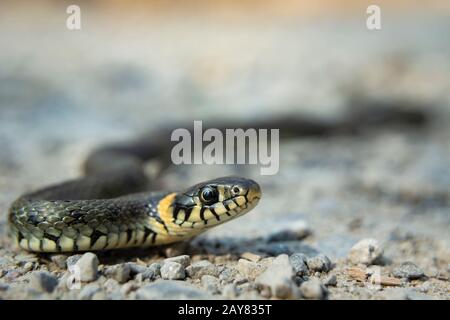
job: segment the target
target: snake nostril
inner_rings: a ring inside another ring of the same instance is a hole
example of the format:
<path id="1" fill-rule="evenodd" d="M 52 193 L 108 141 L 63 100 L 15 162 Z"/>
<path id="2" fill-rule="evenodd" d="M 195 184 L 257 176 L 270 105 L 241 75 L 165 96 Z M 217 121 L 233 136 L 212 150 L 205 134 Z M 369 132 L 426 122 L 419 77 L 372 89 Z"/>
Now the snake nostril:
<path id="1" fill-rule="evenodd" d="M 231 190 L 232 195 L 235 196 L 239 195 L 241 192 L 241 188 L 237 186 L 233 186 Z"/>

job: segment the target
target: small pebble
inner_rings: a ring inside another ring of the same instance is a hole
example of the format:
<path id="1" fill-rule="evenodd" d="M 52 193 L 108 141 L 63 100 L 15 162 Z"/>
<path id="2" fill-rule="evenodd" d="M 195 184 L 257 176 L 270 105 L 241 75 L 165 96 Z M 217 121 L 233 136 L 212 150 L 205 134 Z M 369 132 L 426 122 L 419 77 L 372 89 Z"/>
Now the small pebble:
<path id="1" fill-rule="evenodd" d="M 180 264 L 185 268 L 189 266 L 191 262 L 190 260 L 190 256 L 188 255 L 179 255 L 181 256 L 177 256 L 164 259 L 164 263 L 171 262 L 175 262 Z"/>
<path id="2" fill-rule="evenodd" d="M 105 275 L 114 279 L 118 282 L 120 283 L 124 283 L 128 281 L 130 279 L 130 275 L 131 269 L 129 264 L 119 264 L 112 266 L 108 267 L 105 271 Z"/>
<path id="3" fill-rule="evenodd" d="M 149 266 L 147 267 L 139 266 L 142 268 L 139 268 L 137 273 L 133 272 L 132 271 L 132 275 L 135 275 L 135 279 L 139 281 L 142 281 L 147 279 L 149 280 L 153 280 L 161 276 L 160 269 L 161 271 L 161 264 L 159 263 L 153 263 Z M 136 269 L 133 270 L 133 267 L 132 270 L 136 272 Z"/>
<path id="4" fill-rule="evenodd" d="M 185 269 L 180 263 L 168 261 L 164 263 L 160 270 L 162 278 L 168 280 L 181 280 L 185 279 L 186 275 L 186 273 Z"/>
<path id="5" fill-rule="evenodd" d="M 30 284 L 29 282 L 30 287 L 38 291 L 39 292 L 45 292 L 52 293 L 55 288 L 58 284 L 58 280 L 55 276 L 48 272 L 42 271 L 35 271 L 37 272 L 32 272 L 30 275 Z"/>
<path id="6" fill-rule="evenodd" d="M 225 284 L 233 282 L 234 278 L 235 280 L 236 275 L 238 272 L 236 269 L 232 268 L 225 267 L 222 271 L 219 276 L 219 280 L 223 283 Z"/>
<path id="7" fill-rule="evenodd" d="M 156 277 L 161 276 L 160 270 L 161 270 L 162 265 L 159 263 L 152 263 L 148 268 L 152 273 L 153 271 L 154 276 Z"/>
<path id="8" fill-rule="evenodd" d="M 419 279 L 423 277 L 424 275 L 424 271 L 412 262 L 404 262 L 398 267 L 393 270 L 393 275 L 398 278 L 405 278 L 409 280 Z"/>
<path id="9" fill-rule="evenodd" d="M 262 289 L 269 288 L 271 292 L 271 296 L 283 299 L 287 299 L 298 298 L 299 296 L 298 290 L 293 279 L 295 274 L 293 269 L 290 263 L 289 258 L 286 254 L 282 254 L 275 258 L 270 266 L 260 275 L 255 279 L 255 284 Z"/>
<path id="10" fill-rule="evenodd" d="M 203 275 L 201 278 L 201 282 L 204 289 L 213 294 L 215 294 L 219 293 L 219 288 L 218 290 L 219 283 L 219 279 L 215 277 L 208 275 Z"/>
<path id="11" fill-rule="evenodd" d="M 307 258 L 306 263 L 309 270 L 313 271 L 324 272 L 328 272 L 331 268 L 331 262 L 329 258 L 325 255 L 323 254 L 319 254 L 313 257 Z"/>
<path id="12" fill-rule="evenodd" d="M 328 276 L 325 280 L 324 283 L 325 286 L 333 286 L 333 287 L 337 285 L 337 279 L 336 275 L 332 275 Z"/>
<path id="13" fill-rule="evenodd" d="M 79 278 L 83 282 L 88 282 L 93 281 L 97 279 L 99 261 L 96 255 L 90 252 L 87 252 L 81 256 L 78 261 L 74 265 L 72 270 L 72 266 L 68 269 L 73 271 Z"/>
<path id="14" fill-rule="evenodd" d="M 300 291 L 302 296 L 307 299 L 311 299 L 322 300 L 327 298 L 328 292 L 327 290 L 322 284 L 319 280 L 314 278 L 304 282 L 300 285 Z"/>
<path id="15" fill-rule="evenodd" d="M 254 279 L 263 273 L 266 269 L 266 267 L 262 264 L 246 260 L 247 259 L 239 259 L 236 269 L 241 275 L 250 279 Z"/>
<path id="16" fill-rule="evenodd" d="M 33 269 L 34 265 L 34 263 L 32 262 L 26 262 L 24 266 L 23 267 L 24 271 L 27 272 L 31 271 Z"/>
<path id="17" fill-rule="evenodd" d="M 148 267 L 132 262 L 128 262 L 127 265 L 129 266 L 130 270 L 130 274 L 132 275 L 136 275 L 136 274 L 144 272 L 147 268 Z"/>
<path id="18" fill-rule="evenodd" d="M 430 282 L 428 281 L 424 282 L 420 287 L 419 290 L 423 293 L 424 293 L 428 292 L 431 288 L 432 286 Z"/>
<path id="19" fill-rule="evenodd" d="M 308 267 L 306 263 L 307 259 L 306 255 L 305 255 L 301 253 L 295 253 L 290 256 L 289 260 L 292 267 L 294 271 L 297 276 L 303 276 L 308 274 L 309 272 Z"/>
<path id="20" fill-rule="evenodd" d="M 75 255 L 74 255 L 67 257 L 66 262 L 67 269 L 68 269 L 74 265 L 76 264 L 76 263 L 82 256 L 81 254 L 77 254 Z"/>
<path id="21" fill-rule="evenodd" d="M 383 256 L 383 250 L 379 244 L 377 240 L 368 238 L 360 241 L 353 246 L 350 251 L 348 257 L 350 261 L 354 264 L 359 264 L 370 265 L 380 263 Z"/>
<path id="22" fill-rule="evenodd" d="M 207 260 L 202 260 L 191 264 L 188 268 L 187 266 L 186 271 L 189 277 L 194 278 L 200 278 L 204 275 L 219 276 L 219 271 L 217 267 L 213 264 Z"/>

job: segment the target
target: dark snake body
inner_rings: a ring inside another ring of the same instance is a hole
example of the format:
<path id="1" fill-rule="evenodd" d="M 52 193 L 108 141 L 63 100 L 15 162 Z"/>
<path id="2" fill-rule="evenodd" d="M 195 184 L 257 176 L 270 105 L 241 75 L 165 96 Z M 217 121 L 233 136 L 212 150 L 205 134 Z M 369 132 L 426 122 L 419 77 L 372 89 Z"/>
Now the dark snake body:
<path id="1" fill-rule="evenodd" d="M 84 166 L 84 177 L 22 195 L 11 205 L 9 217 L 12 238 L 23 249 L 36 252 L 69 252 L 157 245 L 179 241 L 195 236 L 213 226 L 224 222 L 246 213 L 256 205 L 261 195 L 259 185 L 252 180 L 238 177 L 227 177 L 207 181 L 178 192 L 142 192 L 155 186 L 150 184 L 144 170 L 144 163 L 151 159 L 157 159 L 163 166 L 169 164 L 168 155 L 171 147 L 170 134 L 172 130 L 160 128 L 153 133 L 126 144 L 107 146 L 94 151 L 88 158 Z M 290 116 L 236 123 L 230 126 L 224 124 L 214 127 L 224 132 L 225 128 L 281 128 L 280 137 L 320 136 L 344 133 L 354 134 L 371 125 L 377 126 L 381 124 L 402 123 L 415 124 L 423 122 L 422 114 L 393 110 L 379 112 L 374 116 L 369 113 L 354 114 L 340 122 L 330 123 L 304 119 Z M 215 197 L 214 202 L 206 202 L 201 199 L 201 194 L 207 188 Z"/>

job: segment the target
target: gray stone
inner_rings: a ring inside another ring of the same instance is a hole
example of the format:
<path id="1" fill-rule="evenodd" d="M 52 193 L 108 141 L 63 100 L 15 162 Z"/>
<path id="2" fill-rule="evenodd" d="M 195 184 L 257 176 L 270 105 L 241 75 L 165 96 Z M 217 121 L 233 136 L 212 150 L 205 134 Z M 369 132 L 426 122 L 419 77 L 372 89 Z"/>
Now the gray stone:
<path id="1" fill-rule="evenodd" d="M 290 263 L 289 258 L 286 254 L 282 254 L 274 259 L 272 264 L 260 275 L 255 279 L 255 284 L 262 289 L 270 289 L 271 296 L 283 299 L 289 299 L 298 298 L 299 294 L 296 286 L 293 280 L 295 273 Z"/>
<path id="2" fill-rule="evenodd" d="M 308 267 L 306 263 L 307 258 L 305 254 L 299 253 L 295 253 L 290 256 L 289 260 L 292 267 L 294 271 L 297 276 L 303 276 L 308 274 L 309 272 Z"/>
<path id="3" fill-rule="evenodd" d="M 404 262 L 398 267 L 393 270 L 393 275 L 398 278 L 405 278 L 410 280 L 422 278 L 424 275 L 424 271 L 412 262 Z"/>
<path id="4" fill-rule="evenodd" d="M 258 262 L 249 261 L 245 259 L 239 259 L 236 269 L 242 276 L 252 279 L 254 279 L 263 273 L 267 268 L 267 267 L 262 264 Z"/>
<path id="5" fill-rule="evenodd" d="M 309 272 L 307 264 L 306 266 L 306 262 L 307 256 L 302 253 L 295 253 L 289 257 L 289 261 L 291 264 L 292 268 L 297 276 L 304 276 L 308 274 Z"/>
<path id="6" fill-rule="evenodd" d="M 124 283 L 128 281 L 130 279 L 130 275 L 131 269 L 129 265 L 130 264 L 116 264 L 118 265 L 111 266 L 107 268 L 106 269 L 104 273 L 106 276 L 110 277 L 120 283 Z"/>
<path id="7" fill-rule="evenodd" d="M 207 275 L 203 275 L 201 278 L 201 282 L 204 289 L 213 294 L 215 294 L 219 293 L 219 288 L 218 290 L 219 283 L 219 279 L 213 276 Z"/>
<path id="8" fill-rule="evenodd" d="M 76 263 L 82 256 L 81 254 L 78 254 L 74 255 L 67 257 L 66 262 L 67 269 L 68 269 L 76 264 Z"/>
<path id="9" fill-rule="evenodd" d="M 155 271 L 149 268 L 147 268 L 147 270 L 137 275 L 140 276 L 142 280 L 146 280 L 146 279 L 150 280 L 154 280 L 155 279 L 159 276 L 160 276 L 160 273 L 156 274 Z"/>
<path id="10" fill-rule="evenodd" d="M 34 263 L 32 262 L 26 262 L 23 267 L 23 270 L 26 272 L 28 272 L 32 270 L 34 266 Z"/>
<path id="11" fill-rule="evenodd" d="M 213 264 L 207 260 L 202 260 L 191 264 L 188 268 L 187 266 L 186 271 L 189 277 L 194 278 L 200 278 L 204 275 L 219 276 L 219 271 L 217 267 Z"/>
<path id="12" fill-rule="evenodd" d="M 300 285 L 300 291 L 302 296 L 307 299 L 311 299 L 322 300 L 327 298 L 328 292 L 327 290 L 318 279 L 313 278 L 309 280 L 304 282 Z"/>
<path id="13" fill-rule="evenodd" d="M 99 285 L 95 283 L 91 283 L 84 286 L 80 291 L 78 295 L 78 299 L 83 300 L 91 300 L 94 295 L 95 294 L 101 290 L 100 286 Z"/>
<path id="14" fill-rule="evenodd" d="M 182 281 L 172 280 L 161 280 L 154 283 L 145 286 L 139 289 L 136 293 L 136 298 L 142 300 L 170 300 L 207 299 L 211 296 L 207 292 L 199 289 L 192 285 Z"/>
<path id="15" fill-rule="evenodd" d="M 160 272 L 162 265 L 159 263 L 153 263 L 148 267 L 149 271 L 153 273 L 155 278 L 159 276 L 161 276 L 161 272 Z"/>
<path id="16" fill-rule="evenodd" d="M 235 279 L 236 275 L 238 272 L 236 269 L 232 268 L 225 267 L 222 271 L 219 276 L 219 280 L 223 283 L 231 283 Z"/>
<path id="17" fill-rule="evenodd" d="M 161 265 L 158 263 L 154 263 L 147 267 L 136 263 L 130 262 L 126 264 L 130 267 L 130 275 L 131 277 L 135 277 L 136 280 L 137 276 L 143 280 L 147 279 L 151 280 L 156 279 L 159 275 L 160 277 L 160 271 Z"/>
<path id="18" fill-rule="evenodd" d="M 329 258 L 326 255 L 322 254 L 315 255 L 317 256 L 307 258 L 306 262 L 307 266 L 310 271 L 327 272 L 331 269 L 331 262 Z"/>
<path id="19" fill-rule="evenodd" d="M 30 288 L 32 288 L 38 291 L 39 292 L 46 292 L 50 293 L 54 291 L 54 290 L 58 284 L 58 280 L 55 276 L 48 272 L 42 271 L 38 271 L 36 272 L 32 272 L 30 275 Z"/>
<path id="20" fill-rule="evenodd" d="M 130 270 L 130 275 L 133 276 L 137 275 L 137 274 L 145 272 L 148 268 L 149 267 L 145 266 L 132 262 L 128 262 L 127 265 L 129 266 Z"/>
<path id="21" fill-rule="evenodd" d="M 186 273 L 185 269 L 180 263 L 168 261 L 164 263 L 160 270 L 162 279 L 173 280 L 181 280 L 185 279 L 186 275 Z"/>
<path id="22" fill-rule="evenodd" d="M 324 284 L 326 286 L 336 286 L 337 284 L 337 279 L 336 275 L 331 275 L 329 276 L 325 279 Z"/>
<path id="23" fill-rule="evenodd" d="M 90 252 L 86 252 L 88 253 L 83 254 L 81 258 L 77 261 L 73 267 L 69 267 L 69 270 L 73 269 L 74 274 L 79 273 L 79 279 L 83 282 L 88 282 L 93 281 L 97 279 L 99 261 L 96 255 Z"/>
<path id="24" fill-rule="evenodd" d="M 167 258 L 164 261 L 164 263 L 171 262 L 176 262 L 180 264 L 185 268 L 189 266 L 191 261 L 190 260 L 190 256 L 188 255 L 182 255 L 178 256 Z"/>
<path id="25" fill-rule="evenodd" d="M 368 238 L 360 241 L 353 246 L 350 251 L 348 257 L 351 262 L 355 264 L 359 264 L 370 265 L 380 263 L 382 259 L 383 255 L 383 250 L 379 244 L 377 240 Z"/>

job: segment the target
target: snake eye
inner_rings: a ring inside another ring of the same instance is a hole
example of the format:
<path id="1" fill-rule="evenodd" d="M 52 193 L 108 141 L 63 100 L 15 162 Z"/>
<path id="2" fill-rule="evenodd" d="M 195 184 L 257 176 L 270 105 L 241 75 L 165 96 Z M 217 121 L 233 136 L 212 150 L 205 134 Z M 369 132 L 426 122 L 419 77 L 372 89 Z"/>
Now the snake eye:
<path id="1" fill-rule="evenodd" d="M 241 193 L 241 189 L 237 186 L 233 186 L 231 190 L 231 194 L 234 196 L 236 196 L 240 194 Z"/>
<path id="2" fill-rule="evenodd" d="M 200 200 L 206 204 L 210 204 L 214 203 L 218 201 L 218 197 L 217 190 L 214 189 L 210 187 L 206 187 L 202 189 L 200 193 Z"/>

